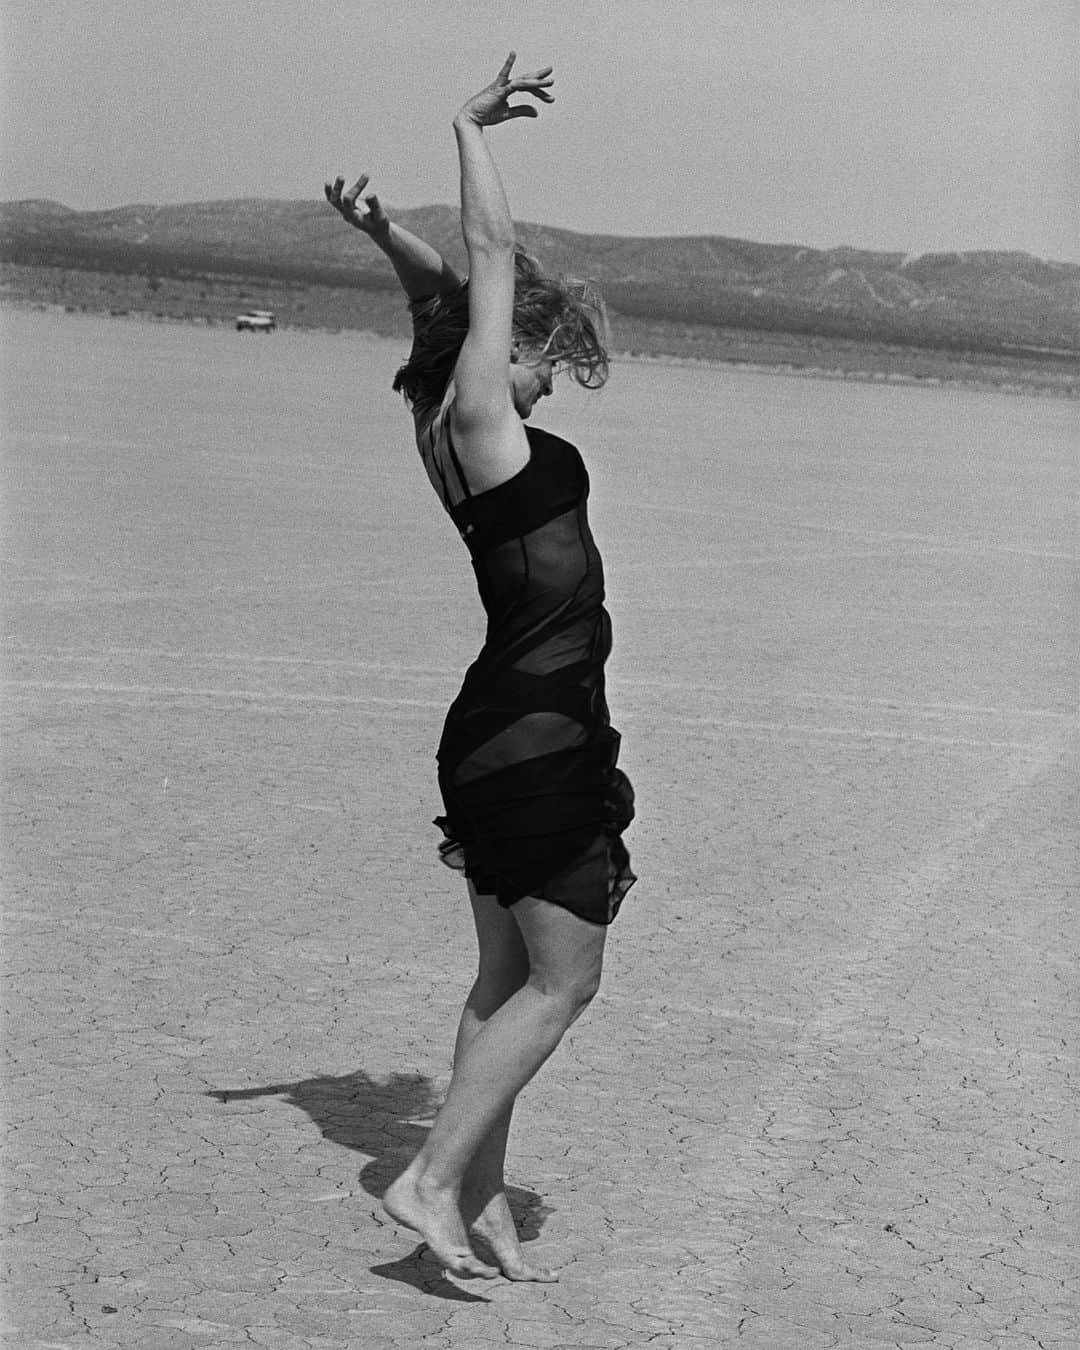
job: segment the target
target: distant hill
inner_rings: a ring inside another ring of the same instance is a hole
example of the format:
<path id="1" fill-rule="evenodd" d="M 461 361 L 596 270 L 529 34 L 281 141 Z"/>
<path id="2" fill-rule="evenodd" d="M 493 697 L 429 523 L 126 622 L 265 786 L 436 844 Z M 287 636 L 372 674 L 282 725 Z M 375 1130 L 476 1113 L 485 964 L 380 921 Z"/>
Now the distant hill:
<path id="1" fill-rule="evenodd" d="M 718 236 L 652 238 L 583 234 L 525 222 L 518 226 L 519 239 L 550 268 L 595 279 L 613 310 L 628 316 L 719 327 L 981 351 L 1027 350 L 1080 354 L 1080 267 L 1015 252 L 979 252 L 909 255 L 842 248 L 826 250 L 758 243 Z M 386 261 L 363 234 L 347 229 L 322 201 L 239 200 L 168 206 L 136 205 L 100 212 L 77 212 L 55 202 L 38 200 L 0 204 L 0 260 L 14 264 L 145 275 L 258 277 L 325 287 L 383 290 L 396 285 Z M 392 211 L 402 225 L 424 236 L 460 267 L 465 260 L 457 211 L 444 205 Z"/>

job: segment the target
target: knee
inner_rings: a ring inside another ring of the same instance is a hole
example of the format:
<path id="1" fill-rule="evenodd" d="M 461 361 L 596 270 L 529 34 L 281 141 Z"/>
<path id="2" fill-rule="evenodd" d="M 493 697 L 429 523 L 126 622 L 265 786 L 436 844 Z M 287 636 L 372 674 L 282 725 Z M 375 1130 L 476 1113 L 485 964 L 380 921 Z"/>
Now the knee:
<path id="1" fill-rule="evenodd" d="M 574 996 L 581 1012 L 593 1001 L 601 985 L 602 968 L 598 962 L 596 965 L 584 972 L 574 984 Z"/>
<path id="2" fill-rule="evenodd" d="M 601 973 L 599 969 L 582 979 L 574 987 L 572 1004 L 573 1008 L 571 1021 L 576 1021 L 586 1010 L 598 993 L 601 981 Z"/>
<path id="3" fill-rule="evenodd" d="M 540 992 L 552 999 L 559 1009 L 563 1018 L 568 1024 L 579 1018 L 595 997 L 600 987 L 602 970 L 600 963 L 591 964 L 570 972 L 562 972 L 556 977 L 545 976 L 543 972 L 533 972 L 529 980 Z"/>

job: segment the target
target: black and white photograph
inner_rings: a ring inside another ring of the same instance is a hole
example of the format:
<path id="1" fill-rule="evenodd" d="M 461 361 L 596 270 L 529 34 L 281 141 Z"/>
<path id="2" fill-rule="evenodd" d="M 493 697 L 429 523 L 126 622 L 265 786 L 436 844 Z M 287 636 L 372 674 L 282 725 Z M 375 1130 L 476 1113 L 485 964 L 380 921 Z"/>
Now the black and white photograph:
<path id="1" fill-rule="evenodd" d="M 1073 1350 L 1080 1344 L 1080 985 L 1080 10 L 1073 0 L 445 0 L 0 0 L 0 521 L 3 1032 L 0 1346 L 16 1350 Z"/>

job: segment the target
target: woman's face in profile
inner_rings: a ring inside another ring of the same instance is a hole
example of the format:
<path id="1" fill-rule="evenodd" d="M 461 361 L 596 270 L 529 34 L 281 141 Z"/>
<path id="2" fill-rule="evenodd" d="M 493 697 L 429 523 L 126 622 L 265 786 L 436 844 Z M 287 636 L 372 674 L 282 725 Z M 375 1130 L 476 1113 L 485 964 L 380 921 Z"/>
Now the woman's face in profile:
<path id="1" fill-rule="evenodd" d="M 528 419 L 538 399 L 552 394 L 555 369 L 555 363 L 547 356 L 531 357 L 526 351 L 512 359 L 509 370 L 512 399 L 516 410 L 523 420 Z"/>

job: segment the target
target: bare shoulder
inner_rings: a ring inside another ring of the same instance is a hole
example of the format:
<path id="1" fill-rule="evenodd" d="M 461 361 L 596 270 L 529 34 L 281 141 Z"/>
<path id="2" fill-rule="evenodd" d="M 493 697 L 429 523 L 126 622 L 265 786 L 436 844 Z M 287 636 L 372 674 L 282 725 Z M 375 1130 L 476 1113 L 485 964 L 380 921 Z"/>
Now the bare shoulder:
<path id="1" fill-rule="evenodd" d="M 529 462 L 530 450 L 524 424 L 508 394 L 504 405 L 497 402 L 480 410 L 463 411 L 455 400 L 448 409 L 448 427 L 454 449 L 465 473 L 470 491 L 476 493 L 494 488 L 516 475 Z"/>

